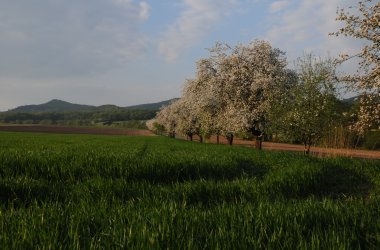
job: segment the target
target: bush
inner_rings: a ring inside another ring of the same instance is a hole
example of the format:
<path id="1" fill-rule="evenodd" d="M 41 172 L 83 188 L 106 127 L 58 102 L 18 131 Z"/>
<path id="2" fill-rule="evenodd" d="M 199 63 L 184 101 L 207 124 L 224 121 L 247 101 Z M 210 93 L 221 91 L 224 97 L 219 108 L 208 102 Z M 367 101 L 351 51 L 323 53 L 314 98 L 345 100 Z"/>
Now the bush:
<path id="1" fill-rule="evenodd" d="M 368 133 L 367 134 L 364 139 L 363 147 L 366 149 L 371 150 L 380 150 L 380 130 L 373 130 Z"/>

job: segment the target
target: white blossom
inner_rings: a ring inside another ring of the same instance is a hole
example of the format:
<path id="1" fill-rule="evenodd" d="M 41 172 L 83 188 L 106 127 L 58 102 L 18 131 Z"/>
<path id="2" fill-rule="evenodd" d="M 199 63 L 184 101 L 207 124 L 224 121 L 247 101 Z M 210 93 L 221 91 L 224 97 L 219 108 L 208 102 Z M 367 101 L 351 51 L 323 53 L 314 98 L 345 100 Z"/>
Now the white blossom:
<path id="1" fill-rule="evenodd" d="M 358 14 L 351 14 L 343 9 L 338 12 L 337 20 L 342 22 L 346 25 L 338 31 L 332 34 L 337 36 L 342 35 L 364 40 L 365 44 L 360 52 L 350 56 L 346 55 L 342 56 L 338 62 L 342 63 L 355 57 L 360 58 L 359 68 L 356 74 L 349 75 L 342 78 L 344 81 L 348 82 L 351 88 L 361 93 L 361 106 L 358 115 L 358 122 L 352 127 L 356 130 L 362 133 L 371 128 L 380 128 L 380 3 L 372 4 L 373 0 L 364 0 L 357 3 Z"/>

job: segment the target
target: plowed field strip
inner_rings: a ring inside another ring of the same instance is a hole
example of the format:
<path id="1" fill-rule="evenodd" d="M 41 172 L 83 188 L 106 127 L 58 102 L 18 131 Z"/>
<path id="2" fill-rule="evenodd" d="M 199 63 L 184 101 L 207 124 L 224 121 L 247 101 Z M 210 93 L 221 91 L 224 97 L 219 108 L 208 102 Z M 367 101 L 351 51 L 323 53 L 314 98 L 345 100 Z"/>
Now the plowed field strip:
<path id="1" fill-rule="evenodd" d="M 154 134 L 147 130 L 140 130 L 111 128 L 76 127 L 54 126 L 0 126 L 0 131 L 19 132 L 30 132 L 53 133 L 76 134 L 84 134 L 107 135 L 135 135 L 150 136 L 154 136 Z"/>

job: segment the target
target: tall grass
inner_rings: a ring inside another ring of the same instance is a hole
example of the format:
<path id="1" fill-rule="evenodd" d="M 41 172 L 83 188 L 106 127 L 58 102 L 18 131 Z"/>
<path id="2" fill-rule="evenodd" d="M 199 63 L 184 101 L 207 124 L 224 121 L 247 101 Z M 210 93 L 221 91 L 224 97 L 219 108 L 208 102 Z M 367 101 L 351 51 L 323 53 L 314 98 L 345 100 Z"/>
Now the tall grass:
<path id="1" fill-rule="evenodd" d="M 326 159 L 306 157 L 293 153 L 262 152 L 249 148 L 193 143 L 158 137 L 123 137 L 76 135 L 51 135 L 20 133 L 0 133 L 0 246 L 5 249 L 50 248 L 78 249 L 83 248 L 101 249 L 105 248 L 152 249 L 230 249 L 259 249 L 263 248 L 286 249 L 376 249 L 380 246 L 380 162 L 342 158 Z"/>

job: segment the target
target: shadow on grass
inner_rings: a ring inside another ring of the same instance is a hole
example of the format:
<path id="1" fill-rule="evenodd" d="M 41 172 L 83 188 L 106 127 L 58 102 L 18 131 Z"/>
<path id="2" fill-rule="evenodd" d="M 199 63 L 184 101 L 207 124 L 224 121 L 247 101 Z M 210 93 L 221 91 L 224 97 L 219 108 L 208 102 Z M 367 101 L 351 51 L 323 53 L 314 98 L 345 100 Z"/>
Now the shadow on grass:
<path id="1" fill-rule="evenodd" d="M 269 170 L 267 167 L 258 165 L 249 161 L 240 159 L 231 164 L 219 165 L 207 163 L 197 164 L 188 163 L 176 164 L 171 166 L 169 165 L 165 167 L 157 166 L 143 167 L 134 171 L 129 175 L 128 179 L 135 181 L 147 181 L 153 183 L 167 184 L 179 182 L 202 180 L 211 180 L 220 181 L 233 180 L 241 178 L 252 178 L 250 177 L 263 178 Z"/>
<path id="2" fill-rule="evenodd" d="M 281 173 L 277 173 L 273 176 L 268 176 L 261 187 L 262 193 L 271 199 L 305 199 L 311 197 L 322 199 L 324 198 L 335 199 L 348 199 L 367 198 L 373 186 L 369 178 L 357 171 L 333 165 L 326 165 L 328 166 L 298 167 L 289 171 L 285 170 Z"/>
<path id="3" fill-rule="evenodd" d="M 337 166 L 330 166 L 325 168 L 321 177 L 321 182 L 318 189 L 316 191 L 315 195 L 322 198 L 326 197 L 335 199 L 342 198 L 367 198 L 373 185 L 369 179 L 365 175 L 355 171 Z"/>
<path id="4" fill-rule="evenodd" d="M 69 192 L 65 186 L 61 185 L 57 185 L 51 186 L 46 183 L 34 181 L 35 182 L 17 183 L 12 182 L 4 183 L 0 183 L 0 205 L 6 207 L 12 206 L 14 208 L 29 207 L 32 203 L 51 202 L 63 202 Z"/>

